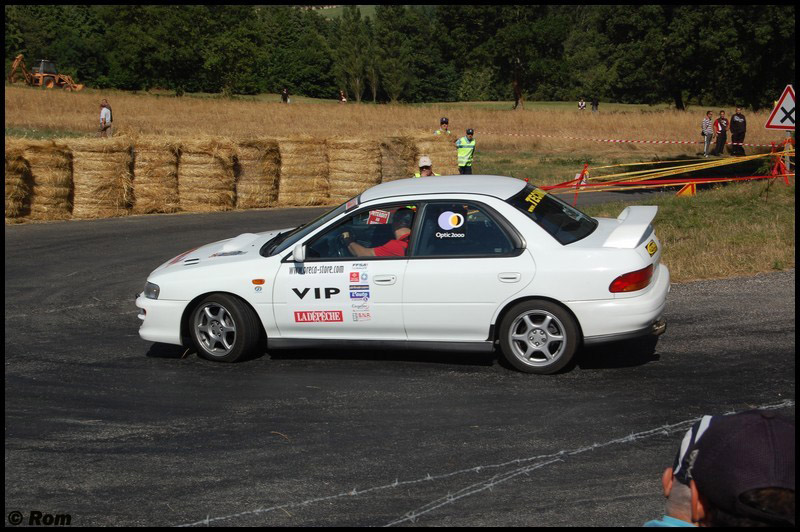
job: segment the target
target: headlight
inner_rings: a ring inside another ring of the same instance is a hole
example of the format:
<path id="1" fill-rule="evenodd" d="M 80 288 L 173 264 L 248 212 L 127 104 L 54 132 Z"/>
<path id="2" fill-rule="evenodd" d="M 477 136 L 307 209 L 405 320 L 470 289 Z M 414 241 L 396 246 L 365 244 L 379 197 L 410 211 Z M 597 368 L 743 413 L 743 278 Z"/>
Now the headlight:
<path id="1" fill-rule="evenodd" d="M 158 299 L 159 294 L 160 290 L 159 286 L 149 282 L 147 282 L 145 286 L 144 293 L 145 297 L 151 299 Z"/>

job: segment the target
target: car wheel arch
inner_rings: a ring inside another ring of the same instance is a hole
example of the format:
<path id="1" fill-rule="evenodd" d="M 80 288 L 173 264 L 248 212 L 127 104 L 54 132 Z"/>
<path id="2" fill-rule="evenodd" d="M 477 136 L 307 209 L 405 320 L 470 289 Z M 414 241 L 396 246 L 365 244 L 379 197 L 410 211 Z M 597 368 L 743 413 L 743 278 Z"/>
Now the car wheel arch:
<path id="1" fill-rule="evenodd" d="M 257 320 L 259 327 L 261 340 L 266 340 L 267 336 L 263 323 L 255 309 L 251 303 L 236 293 L 224 291 L 213 291 L 200 294 L 191 300 L 186 306 L 181 317 L 180 328 L 181 339 L 185 345 L 191 345 L 190 322 L 192 314 L 199 303 L 206 297 L 216 294 L 220 294 L 235 298 L 247 306 L 254 314 L 258 318 Z"/>
<path id="2" fill-rule="evenodd" d="M 499 341 L 499 327 L 508 312 L 515 306 L 521 303 L 529 301 L 546 301 L 557 305 L 571 316 L 578 330 L 579 344 L 583 344 L 583 333 L 581 324 L 577 317 L 571 309 L 560 301 L 551 297 L 534 295 L 520 297 L 507 302 L 497 315 L 495 320 L 490 327 L 490 337 L 491 341 L 495 342 Z"/>

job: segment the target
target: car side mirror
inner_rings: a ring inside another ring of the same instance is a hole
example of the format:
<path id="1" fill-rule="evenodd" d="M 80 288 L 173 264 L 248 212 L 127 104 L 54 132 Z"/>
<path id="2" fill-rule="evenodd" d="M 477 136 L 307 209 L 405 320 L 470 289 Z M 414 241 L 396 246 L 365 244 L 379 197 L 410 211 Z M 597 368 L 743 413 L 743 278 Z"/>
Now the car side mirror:
<path id="1" fill-rule="evenodd" d="M 293 261 L 303 263 L 305 259 L 305 254 L 306 250 L 304 244 L 297 244 L 293 250 Z"/>

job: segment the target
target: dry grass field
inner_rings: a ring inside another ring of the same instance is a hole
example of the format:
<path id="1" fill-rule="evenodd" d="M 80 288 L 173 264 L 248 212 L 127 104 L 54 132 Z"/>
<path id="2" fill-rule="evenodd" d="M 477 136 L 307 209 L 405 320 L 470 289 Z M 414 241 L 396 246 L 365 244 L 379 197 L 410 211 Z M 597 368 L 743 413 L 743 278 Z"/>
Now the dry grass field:
<path id="1" fill-rule="evenodd" d="M 434 131 L 441 116 L 448 116 L 453 134 L 462 135 L 467 127 L 475 129 L 480 151 L 501 151 L 534 150 L 560 154 L 592 152 L 595 157 L 668 157 L 697 152 L 696 148 L 683 145 L 612 144 L 567 139 L 562 137 L 581 137 L 605 139 L 698 141 L 703 109 L 693 109 L 687 112 L 651 109 L 645 106 L 600 105 L 601 112 L 594 115 L 589 111 L 579 112 L 574 105 L 539 105 L 529 102 L 524 110 L 497 109 L 479 105 L 448 104 L 419 106 L 405 105 L 340 104 L 301 99 L 288 105 L 258 99 L 236 100 L 209 98 L 159 96 L 111 91 L 86 90 L 78 93 L 7 86 L 5 93 L 5 129 L 39 130 L 46 129 L 93 134 L 98 123 L 100 98 L 107 98 L 112 106 L 116 133 L 166 134 L 183 136 L 200 135 L 216 135 L 234 138 L 252 138 L 258 136 L 286 136 L 302 134 L 325 137 L 359 137 L 380 138 L 413 132 Z M 761 144 L 782 140 L 782 135 L 763 129 L 768 113 L 747 113 L 749 128 L 747 142 Z M 556 138 L 517 135 L 550 135 Z"/>

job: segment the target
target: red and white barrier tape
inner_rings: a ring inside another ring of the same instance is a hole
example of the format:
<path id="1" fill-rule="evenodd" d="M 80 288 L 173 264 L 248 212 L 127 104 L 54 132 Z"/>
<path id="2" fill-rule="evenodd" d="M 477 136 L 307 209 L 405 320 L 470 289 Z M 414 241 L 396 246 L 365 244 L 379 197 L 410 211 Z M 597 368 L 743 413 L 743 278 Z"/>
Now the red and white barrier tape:
<path id="1" fill-rule="evenodd" d="M 580 137 L 528 134 L 505 133 L 491 132 L 480 132 L 481 134 L 492 135 L 527 137 L 552 138 L 555 139 L 580 140 L 597 142 L 620 143 L 662 144 L 696 144 L 703 145 L 705 141 L 679 141 L 657 140 L 633 140 L 611 139 L 599 139 Z M 725 145 L 736 145 L 758 147 L 772 147 L 772 144 L 760 144 L 738 143 L 729 142 Z"/>

